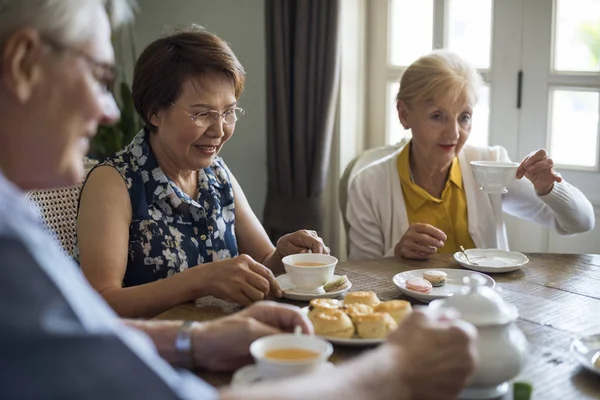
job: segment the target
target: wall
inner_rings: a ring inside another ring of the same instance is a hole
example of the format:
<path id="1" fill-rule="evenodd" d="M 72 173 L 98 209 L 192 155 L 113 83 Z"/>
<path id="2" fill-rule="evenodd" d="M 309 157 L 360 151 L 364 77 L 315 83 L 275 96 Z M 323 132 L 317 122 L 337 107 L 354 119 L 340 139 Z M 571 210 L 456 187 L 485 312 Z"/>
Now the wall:
<path id="1" fill-rule="evenodd" d="M 246 114 L 237 125 L 235 135 L 224 147 L 221 154 L 240 183 L 255 213 L 261 220 L 266 196 L 267 180 L 266 155 L 266 76 L 264 29 L 264 0 L 177 0 L 173 1 L 155 0 L 137 0 L 141 10 L 136 19 L 135 34 L 139 52 L 153 40 L 166 32 L 168 27 L 182 27 L 195 23 L 202 25 L 215 33 L 228 42 L 246 70 L 247 80 L 245 91 L 240 101 L 240 106 L 246 110 Z M 130 65 L 126 74 L 131 77 Z"/>

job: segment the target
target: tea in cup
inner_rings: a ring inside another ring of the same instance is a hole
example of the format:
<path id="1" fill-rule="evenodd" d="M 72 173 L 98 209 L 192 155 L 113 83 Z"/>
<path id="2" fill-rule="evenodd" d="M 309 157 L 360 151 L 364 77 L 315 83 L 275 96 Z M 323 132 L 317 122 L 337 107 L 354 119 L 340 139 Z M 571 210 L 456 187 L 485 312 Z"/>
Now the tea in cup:
<path id="1" fill-rule="evenodd" d="M 320 295 L 325 293 L 323 286 L 333 278 L 334 273 L 338 260 L 334 257 L 326 254 L 310 253 L 304 253 L 302 254 L 296 254 L 287 256 L 282 259 L 288 278 L 294 287 L 294 291 L 300 293 Z"/>
<path id="2" fill-rule="evenodd" d="M 256 363 L 258 375 L 264 380 L 271 379 L 276 379 L 295 376 L 299 374 L 314 372 L 325 365 L 333 350 L 332 345 L 323 339 L 312 335 L 279 334 L 260 338 L 253 342 L 250 347 L 250 352 Z"/>

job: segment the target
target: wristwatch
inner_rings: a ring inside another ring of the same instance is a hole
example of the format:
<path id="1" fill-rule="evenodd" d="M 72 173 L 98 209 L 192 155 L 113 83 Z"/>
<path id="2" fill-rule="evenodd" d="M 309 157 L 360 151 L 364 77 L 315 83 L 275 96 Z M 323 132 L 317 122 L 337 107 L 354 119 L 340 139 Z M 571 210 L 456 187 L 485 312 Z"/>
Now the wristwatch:
<path id="1" fill-rule="evenodd" d="M 184 321 L 179 329 L 175 342 L 175 348 L 179 356 L 178 359 L 182 361 L 182 365 L 188 365 L 190 369 L 195 369 L 195 363 L 192 338 L 193 328 L 195 321 L 188 321 Z"/>

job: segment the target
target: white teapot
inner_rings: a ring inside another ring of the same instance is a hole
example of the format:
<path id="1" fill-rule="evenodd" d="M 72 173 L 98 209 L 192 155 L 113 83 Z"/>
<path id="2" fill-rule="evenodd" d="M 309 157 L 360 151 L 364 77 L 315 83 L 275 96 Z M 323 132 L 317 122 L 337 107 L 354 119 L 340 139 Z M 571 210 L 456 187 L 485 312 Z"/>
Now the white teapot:
<path id="1" fill-rule="evenodd" d="M 478 331 L 477 348 L 479 356 L 479 363 L 467 386 L 459 395 L 459 399 L 490 399 L 504 396 L 509 390 L 509 381 L 518 375 L 524 364 L 527 351 L 527 343 L 524 333 L 517 327 L 518 309 L 513 305 L 505 302 L 496 290 L 483 285 L 483 278 L 474 274 L 464 278 L 464 282 L 469 284 L 469 288 L 462 293 L 443 299 L 439 299 L 430 303 L 430 308 L 440 310 L 448 308 L 457 309 L 461 314 L 462 319 L 474 325 Z"/>

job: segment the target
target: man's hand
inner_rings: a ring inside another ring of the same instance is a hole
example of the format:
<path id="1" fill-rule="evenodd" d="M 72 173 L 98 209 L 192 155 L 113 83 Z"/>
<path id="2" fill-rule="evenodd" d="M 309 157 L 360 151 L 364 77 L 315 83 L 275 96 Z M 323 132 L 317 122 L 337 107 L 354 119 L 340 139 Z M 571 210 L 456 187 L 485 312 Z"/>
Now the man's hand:
<path id="1" fill-rule="evenodd" d="M 255 340 L 264 336 L 288 332 L 292 332 L 296 326 L 300 326 L 305 334 L 312 333 L 312 325 L 305 315 L 301 313 L 299 308 L 294 306 L 265 301 L 257 303 L 240 312 L 230 316 L 196 325 L 192 338 L 194 351 L 195 364 L 200 367 L 216 371 L 232 371 L 253 361 L 249 351 L 250 344 Z"/>

